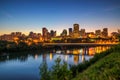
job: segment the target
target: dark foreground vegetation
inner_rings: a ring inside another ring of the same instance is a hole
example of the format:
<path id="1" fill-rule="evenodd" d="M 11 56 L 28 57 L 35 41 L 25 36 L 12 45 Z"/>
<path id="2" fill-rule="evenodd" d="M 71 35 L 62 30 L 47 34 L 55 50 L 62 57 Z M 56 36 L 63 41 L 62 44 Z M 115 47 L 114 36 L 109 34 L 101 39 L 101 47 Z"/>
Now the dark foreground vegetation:
<path id="1" fill-rule="evenodd" d="M 120 65 L 119 67 L 120 63 L 120 44 L 118 45 L 117 45 L 106 51 L 101 53 L 102 54 L 95 54 L 94 58 L 91 59 L 91 60 L 83 62 L 83 63 L 76 65 L 70 65 L 70 68 L 68 68 L 68 64 L 65 62 L 61 63 L 61 59 L 59 58 L 55 61 L 55 65 L 53 65 L 52 69 L 48 69 L 47 64 L 48 63 L 44 62 L 40 65 L 40 73 L 41 77 L 40 75 L 41 80 L 73 80 L 71 79 L 76 80 L 120 80 Z"/>
<path id="2" fill-rule="evenodd" d="M 53 49 L 55 47 L 50 47 L 46 46 L 44 47 L 43 48 L 42 43 L 38 43 L 37 44 L 35 43 L 31 43 L 33 44 L 29 45 L 28 44 L 24 42 L 19 42 L 19 43 L 4 41 L 0 41 L 0 52 L 13 52 L 11 53 L 16 52 L 30 51 L 36 51 L 34 50 L 44 51 L 48 49 L 49 51 L 49 49 Z"/>
<path id="3" fill-rule="evenodd" d="M 26 44 L 28 43 L 23 42 L 15 43 L 16 42 L 2 41 L 0 39 L 0 50 L 1 54 L 3 52 L 13 52 L 11 53 L 15 52 L 19 52 L 30 51 L 37 51 L 35 50 L 44 51 L 49 51 L 53 49 L 57 49 L 55 50 L 62 49 L 67 49 L 70 48 L 68 49 L 77 48 L 81 47 L 79 46 L 61 46 L 63 47 L 57 46 L 42 46 L 43 43 L 37 43 L 37 44 L 33 42 L 31 45 Z"/>
<path id="4" fill-rule="evenodd" d="M 41 45 L 37 45 L 33 43 L 33 44 L 29 46 L 29 45 L 24 42 L 19 42 L 18 44 L 14 42 L 2 41 L 0 41 L 0 50 L 1 52 L 10 51 L 8 52 L 20 51 L 33 50 L 40 48 L 39 49 L 41 48 Z"/>

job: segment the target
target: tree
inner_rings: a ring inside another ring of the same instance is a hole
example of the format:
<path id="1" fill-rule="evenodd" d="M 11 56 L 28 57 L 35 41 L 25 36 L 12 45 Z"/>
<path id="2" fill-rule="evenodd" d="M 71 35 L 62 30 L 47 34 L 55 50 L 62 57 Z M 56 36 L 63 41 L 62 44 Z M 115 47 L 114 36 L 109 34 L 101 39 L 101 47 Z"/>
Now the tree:
<path id="1" fill-rule="evenodd" d="M 50 73 L 48 69 L 47 63 L 45 62 L 43 62 L 40 66 L 39 70 L 40 68 L 40 77 L 41 75 L 40 79 L 43 80 L 50 80 Z"/>
<path id="2" fill-rule="evenodd" d="M 55 60 L 55 65 L 53 65 L 51 70 L 48 70 L 47 64 L 45 62 L 41 64 L 43 65 L 40 66 L 40 70 L 41 80 L 70 80 L 72 77 L 72 73 L 68 68 L 68 66 L 66 62 L 64 61 L 62 65 L 61 62 L 61 58 L 60 57 Z"/>

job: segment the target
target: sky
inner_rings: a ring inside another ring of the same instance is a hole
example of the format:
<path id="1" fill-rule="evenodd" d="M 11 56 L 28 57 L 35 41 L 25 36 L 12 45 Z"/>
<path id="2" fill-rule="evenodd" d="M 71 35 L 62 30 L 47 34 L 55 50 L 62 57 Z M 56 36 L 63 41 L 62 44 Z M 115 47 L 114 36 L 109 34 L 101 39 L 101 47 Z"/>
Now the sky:
<path id="1" fill-rule="evenodd" d="M 73 28 L 73 24 L 76 23 L 77 23 L 80 25 L 80 29 L 86 29 L 86 32 L 89 32 L 94 31 L 99 29 L 108 28 L 109 33 L 117 31 L 117 29 L 120 29 L 120 0 L 0 0 L 0 35 L 4 34 L 8 34 L 12 32 L 21 32 L 27 34 L 31 31 L 38 33 L 41 33 L 43 27 L 45 27 L 49 30 L 48 31 L 52 30 L 56 30 L 58 36 L 62 31 L 64 29 Z"/>

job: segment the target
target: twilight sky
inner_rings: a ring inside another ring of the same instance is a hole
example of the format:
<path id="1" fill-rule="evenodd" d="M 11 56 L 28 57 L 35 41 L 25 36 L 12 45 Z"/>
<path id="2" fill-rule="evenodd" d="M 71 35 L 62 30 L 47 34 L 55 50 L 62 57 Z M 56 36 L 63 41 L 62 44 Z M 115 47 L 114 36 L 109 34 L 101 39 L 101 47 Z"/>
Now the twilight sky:
<path id="1" fill-rule="evenodd" d="M 19 31 L 24 33 L 27 34 L 31 31 L 36 32 L 41 32 L 42 28 L 42 27 L 46 27 L 50 32 L 51 29 L 56 30 L 57 30 L 57 34 L 61 33 L 63 29 L 67 29 L 74 26 L 73 25 L 74 23 L 78 23 L 80 26 L 80 28 L 82 28 L 86 29 L 87 32 L 94 31 L 97 29 L 101 29 L 101 30 L 105 27 L 109 28 L 109 32 L 113 31 L 117 31 L 118 27 L 120 30 L 120 0 L 0 0 L 0 35 L 5 33 L 9 33 Z"/>

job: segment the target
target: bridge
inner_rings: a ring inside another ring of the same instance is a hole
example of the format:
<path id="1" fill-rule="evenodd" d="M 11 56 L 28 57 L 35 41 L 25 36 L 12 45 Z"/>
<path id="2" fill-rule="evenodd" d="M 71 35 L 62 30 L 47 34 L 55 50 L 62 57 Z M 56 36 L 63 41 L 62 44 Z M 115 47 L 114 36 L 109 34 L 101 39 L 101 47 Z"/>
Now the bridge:
<path id="1" fill-rule="evenodd" d="M 43 43 L 42 46 L 110 46 L 117 45 L 119 43 Z"/>

